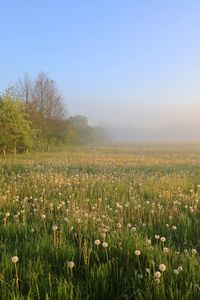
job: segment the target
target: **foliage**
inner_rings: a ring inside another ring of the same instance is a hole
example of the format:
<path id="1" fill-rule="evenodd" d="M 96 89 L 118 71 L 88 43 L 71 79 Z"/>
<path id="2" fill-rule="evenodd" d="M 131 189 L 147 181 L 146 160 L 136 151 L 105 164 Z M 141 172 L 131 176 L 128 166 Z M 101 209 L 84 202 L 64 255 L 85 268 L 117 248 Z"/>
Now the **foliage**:
<path id="1" fill-rule="evenodd" d="M 5 150 L 22 151 L 28 148 L 38 151 L 45 151 L 62 145 L 73 144 L 89 144 L 97 142 L 99 136 L 94 128 L 89 126 L 87 118 L 84 116 L 76 116 L 67 118 L 67 111 L 61 94 L 57 87 L 56 82 L 50 78 L 46 73 L 42 72 L 37 75 L 35 81 L 27 74 L 14 85 L 9 86 L 5 91 L 2 97 L 1 104 L 1 126 L 0 145 L 4 152 L 5 157 Z"/>
<path id="2" fill-rule="evenodd" d="M 71 122 L 73 127 L 75 128 L 77 133 L 77 137 L 78 141 L 82 144 L 92 143 L 96 141 L 96 133 L 94 128 L 90 126 L 89 126 L 87 118 L 85 116 L 77 115 L 73 117 L 71 117 L 69 118 L 69 122 Z"/>
<path id="3" fill-rule="evenodd" d="M 20 150 L 31 147 L 32 146 L 33 132 L 31 128 L 30 123 L 27 119 L 27 115 L 24 111 L 24 106 L 20 100 L 13 100 L 9 95 L 5 95 L 0 98 L 0 146 L 5 150 L 12 151 L 16 152 L 17 149 Z"/>

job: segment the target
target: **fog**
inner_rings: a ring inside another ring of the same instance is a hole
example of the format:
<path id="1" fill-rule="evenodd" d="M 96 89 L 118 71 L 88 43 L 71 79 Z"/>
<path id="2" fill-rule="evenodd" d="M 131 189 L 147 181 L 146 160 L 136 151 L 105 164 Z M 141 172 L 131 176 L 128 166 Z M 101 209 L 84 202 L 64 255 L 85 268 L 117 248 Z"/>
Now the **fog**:
<path id="1" fill-rule="evenodd" d="M 157 103 L 139 103 L 136 101 L 131 102 L 125 100 L 114 104 L 111 102 L 103 103 L 95 102 L 92 106 L 90 101 L 89 110 L 86 104 L 82 107 L 74 107 L 74 113 L 78 113 L 87 115 L 90 124 L 94 126 L 99 126 L 104 128 L 108 137 L 112 140 L 117 141 L 163 141 L 175 142 L 178 141 L 182 142 L 186 141 L 193 142 L 200 142 L 200 101 L 185 101 L 181 103 L 181 101 L 167 102 L 168 101 Z"/>

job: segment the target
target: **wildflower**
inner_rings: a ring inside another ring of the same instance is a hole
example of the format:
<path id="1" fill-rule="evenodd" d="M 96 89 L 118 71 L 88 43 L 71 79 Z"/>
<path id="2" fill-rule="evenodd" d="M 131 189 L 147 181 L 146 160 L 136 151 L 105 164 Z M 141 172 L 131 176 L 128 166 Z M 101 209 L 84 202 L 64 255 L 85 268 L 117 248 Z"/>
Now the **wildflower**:
<path id="1" fill-rule="evenodd" d="M 143 276 L 142 274 L 138 274 L 137 276 L 140 280 L 141 278 L 142 280 Z"/>
<path id="2" fill-rule="evenodd" d="M 59 228 L 58 227 L 57 225 L 53 225 L 52 228 L 53 231 L 55 231 Z"/>
<path id="3" fill-rule="evenodd" d="M 46 215 L 44 214 L 41 215 L 42 220 L 45 220 L 46 219 Z"/>
<path id="4" fill-rule="evenodd" d="M 141 251 L 139 250 L 135 250 L 135 254 L 136 256 L 140 256 L 141 255 Z"/>
<path id="5" fill-rule="evenodd" d="M 165 242 L 166 240 L 166 238 L 164 237 L 162 237 L 160 238 L 161 242 Z"/>
<path id="6" fill-rule="evenodd" d="M 179 272 L 182 272 L 183 271 L 183 267 L 181 266 L 179 266 L 178 269 Z"/>
<path id="7" fill-rule="evenodd" d="M 31 231 L 32 234 L 35 230 L 34 229 L 34 228 L 31 228 L 30 232 Z"/>
<path id="8" fill-rule="evenodd" d="M 173 228 L 172 229 L 175 231 L 177 228 L 175 225 L 171 227 Z"/>
<path id="9" fill-rule="evenodd" d="M 107 248 L 108 247 L 108 243 L 107 242 L 103 242 L 102 245 L 103 248 Z"/>
<path id="10" fill-rule="evenodd" d="M 97 246 L 101 244 L 99 243 L 101 243 L 99 239 L 98 239 L 94 241 L 95 245 L 97 245 Z"/>
<path id="11" fill-rule="evenodd" d="M 150 268 L 146 268 L 146 272 L 149 273 L 150 273 Z"/>
<path id="12" fill-rule="evenodd" d="M 174 269 L 173 271 L 175 275 L 178 275 L 179 274 L 179 270 L 178 269 Z"/>
<path id="13" fill-rule="evenodd" d="M 136 227 L 132 227 L 131 230 L 134 232 L 136 232 Z"/>
<path id="14" fill-rule="evenodd" d="M 170 252 L 170 248 L 166 247 L 163 248 L 164 253 L 169 253 Z"/>
<path id="15" fill-rule="evenodd" d="M 18 256 L 13 256 L 11 259 L 13 263 L 17 263 L 19 259 Z"/>
<path id="16" fill-rule="evenodd" d="M 161 273 L 158 271 L 157 270 L 154 274 L 154 277 L 158 279 L 161 277 Z"/>
<path id="17" fill-rule="evenodd" d="M 159 284 L 160 283 L 160 279 L 158 278 L 156 278 L 155 281 L 156 284 Z"/>
<path id="18" fill-rule="evenodd" d="M 148 245 L 151 245 L 151 240 L 149 239 L 147 239 L 146 242 Z"/>
<path id="19" fill-rule="evenodd" d="M 160 236 L 159 235 L 155 235 L 155 239 L 158 240 L 160 239 Z"/>
<path id="20" fill-rule="evenodd" d="M 69 261 L 68 263 L 68 267 L 72 270 L 75 265 L 75 263 L 73 261 Z"/>
<path id="21" fill-rule="evenodd" d="M 10 216 L 10 212 L 6 212 L 5 215 L 6 218 Z"/>
<path id="22" fill-rule="evenodd" d="M 159 267 L 160 271 L 163 272 L 166 270 L 166 265 L 164 264 L 160 264 Z"/>
<path id="23" fill-rule="evenodd" d="M 194 255 L 197 254 L 197 250 L 193 248 L 191 251 L 193 255 L 194 253 Z"/>

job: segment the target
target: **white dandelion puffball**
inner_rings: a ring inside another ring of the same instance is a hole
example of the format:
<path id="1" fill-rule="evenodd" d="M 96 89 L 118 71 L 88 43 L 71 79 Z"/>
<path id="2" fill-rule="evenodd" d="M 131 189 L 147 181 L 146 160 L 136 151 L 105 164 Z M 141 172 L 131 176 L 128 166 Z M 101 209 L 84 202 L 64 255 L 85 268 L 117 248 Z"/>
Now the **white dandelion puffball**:
<path id="1" fill-rule="evenodd" d="M 160 264 L 159 266 L 159 270 L 162 272 L 164 272 L 166 269 L 166 265 L 164 264 Z"/>
<path id="2" fill-rule="evenodd" d="M 164 253 L 169 253 L 170 252 L 170 248 L 166 247 L 163 248 Z"/>
<path id="3" fill-rule="evenodd" d="M 11 259 L 13 263 L 17 263 L 19 259 L 18 256 L 13 256 Z"/>
<path id="4" fill-rule="evenodd" d="M 97 246 L 101 244 L 99 243 L 101 243 L 99 239 L 98 239 L 94 241 L 95 245 L 97 245 Z"/>
<path id="5" fill-rule="evenodd" d="M 192 254 L 197 254 L 197 250 L 193 248 L 192 251 L 191 249 Z"/>
<path id="6" fill-rule="evenodd" d="M 53 231 L 55 231 L 59 228 L 58 227 L 57 225 L 53 225 L 52 228 Z"/>
<path id="7" fill-rule="evenodd" d="M 155 281 L 156 284 L 159 284 L 160 283 L 160 279 L 158 278 L 156 278 Z"/>
<path id="8" fill-rule="evenodd" d="M 154 274 L 154 277 L 158 279 L 161 277 L 161 273 L 158 271 L 157 270 Z"/>
<path id="9" fill-rule="evenodd" d="M 74 268 L 75 264 L 73 261 L 69 261 L 71 262 L 68 262 L 68 267 L 72 270 Z"/>
<path id="10" fill-rule="evenodd" d="M 162 237 L 160 238 L 161 242 L 165 242 L 166 240 L 166 238 L 164 237 Z"/>
<path id="11" fill-rule="evenodd" d="M 179 274 L 179 270 L 178 269 L 174 269 L 173 271 L 175 275 L 178 275 Z"/>
<path id="12" fill-rule="evenodd" d="M 108 243 L 107 242 L 103 242 L 102 245 L 103 248 L 107 248 L 108 247 Z"/>
<path id="13" fill-rule="evenodd" d="M 182 272 L 183 271 L 183 267 L 181 266 L 179 266 L 178 269 L 179 272 Z"/>
<path id="14" fill-rule="evenodd" d="M 146 272 L 150 274 L 150 268 L 146 268 Z"/>
<path id="15" fill-rule="evenodd" d="M 139 250 L 135 250 L 135 254 L 136 256 L 140 256 L 141 255 L 141 251 Z"/>
<path id="16" fill-rule="evenodd" d="M 160 239 L 160 236 L 159 235 L 155 235 L 155 239 L 158 240 Z"/>

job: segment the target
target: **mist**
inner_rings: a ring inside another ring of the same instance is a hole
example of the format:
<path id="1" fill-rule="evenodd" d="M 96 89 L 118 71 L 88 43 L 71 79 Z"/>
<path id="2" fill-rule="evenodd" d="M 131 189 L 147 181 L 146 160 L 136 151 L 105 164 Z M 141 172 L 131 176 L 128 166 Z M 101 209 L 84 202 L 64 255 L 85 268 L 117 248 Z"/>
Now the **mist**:
<path id="1" fill-rule="evenodd" d="M 88 109 L 86 106 L 80 109 L 80 114 L 86 114 L 89 120 L 92 125 L 104 128 L 108 138 L 114 141 L 143 141 L 152 142 L 156 141 L 165 142 L 165 141 L 174 142 L 178 141 L 183 142 L 200 142 L 200 123 L 199 119 L 200 109 L 200 104 L 196 101 L 191 102 L 187 101 L 183 102 L 179 101 L 172 103 L 163 102 L 151 104 L 147 103 L 143 103 L 123 101 L 113 104 L 108 101 L 106 107 L 102 104 L 96 103 Z"/>

